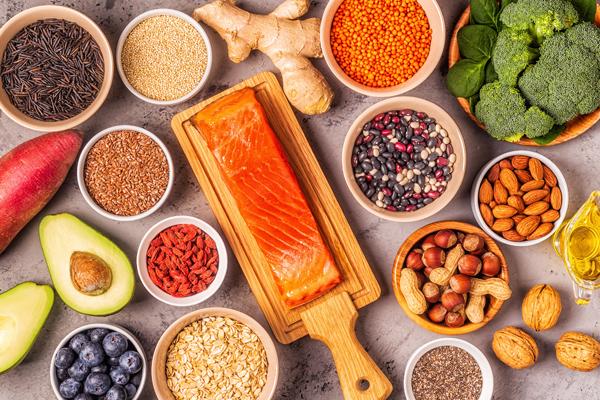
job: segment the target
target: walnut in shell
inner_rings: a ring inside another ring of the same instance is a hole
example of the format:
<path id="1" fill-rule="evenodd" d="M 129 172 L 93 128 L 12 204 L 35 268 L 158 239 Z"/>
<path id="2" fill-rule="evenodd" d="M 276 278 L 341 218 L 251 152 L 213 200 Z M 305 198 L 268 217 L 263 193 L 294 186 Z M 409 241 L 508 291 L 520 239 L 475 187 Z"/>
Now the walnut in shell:
<path id="1" fill-rule="evenodd" d="M 551 286 L 546 284 L 537 284 L 529 290 L 524 298 L 522 305 L 522 318 L 526 325 L 538 332 L 549 329 L 555 326 L 558 321 L 562 308 L 562 306 L 559 292 Z"/>
<path id="2" fill-rule="evenodd" d="M 498 359 L 508 366 L 515 369 L 520 369 L 527 368 L 535 364 L 539 355 L 539 351 L 536 343 L 531 336 L 519 328 L 509 326 L 499 330 L 494 333 L 493 338 L 492 347 L 495 354 Z"/>
<path id="3" fill-rule="evenodd" d="M 587 372 L 597 368 L 600 364 L 600 343 L 592 337 L 578 332 L 566 332 L 561 337 L 555 346 L 556 356 L 559 362 L 566 367 L 574 370 Z"/>

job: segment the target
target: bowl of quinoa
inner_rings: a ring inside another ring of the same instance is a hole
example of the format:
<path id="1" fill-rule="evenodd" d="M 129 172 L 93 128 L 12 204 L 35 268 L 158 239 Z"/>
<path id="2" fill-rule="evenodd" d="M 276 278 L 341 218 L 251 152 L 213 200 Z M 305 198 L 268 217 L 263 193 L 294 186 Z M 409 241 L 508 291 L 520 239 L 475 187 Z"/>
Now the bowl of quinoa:
<path id="1" fill-rule="evenodd" d="M 170 9 L 156 9 L 142 13 L 131 21 L 122 32 L 117 45 L 116 62 L 118 72 L 125 86 L 137 97 L 149 103 L 160 105 L 174 105 L 188 100 L 197 94 L 204 86 L 209 76 L 212 62 L 212 49 L 206 32 L 193 18 L 179 11 Z"/>
<path id="2" fill-rule="evenodd" d="M 174 178 L 173 163 L 170 153 L 164 144 L 157 136 L 143 128 L 129 125 L 119 125 L 104 130 L 94 136 L 86 145 L 80 155 L 77 168 L 78 185 L 85 200 L 99 214 L 116 221 L 131 221 L 141 219 L 153 213 L 163 205 L 172 189 Z"/>

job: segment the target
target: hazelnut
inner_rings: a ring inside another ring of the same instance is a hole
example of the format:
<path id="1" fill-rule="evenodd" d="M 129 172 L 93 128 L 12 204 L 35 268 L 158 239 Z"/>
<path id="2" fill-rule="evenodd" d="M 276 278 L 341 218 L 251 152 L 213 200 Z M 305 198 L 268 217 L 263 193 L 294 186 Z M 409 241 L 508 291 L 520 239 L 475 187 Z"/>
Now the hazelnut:
<path id="1" fill-rule="evenodd" d="M 484 239 L 480 236 L 476 234 L 467 234 L 464 239 L 462 244 L 464 249 L 468 252 L 477 252 L 483 249 L 485 245 Z"/>
<path id="2" fill-rule="evenodd" d="M 464 307 L 464 303 L 465 303 L 463 295 L 457 293 L 450 289 L 448 289 L 441 295 L 441 303 L 448 311 L 452 312 L 456 312 Z"/>
<path id="3" fill-rule="evenodd" d="M 430 248 L 435 247 L 437 247 L 434 240 L 435 234 L 431 234 L 424 239 L 421 245 L 422 250 L 425 251 Z"/>
<path id="4" fill-rule="evenodd" d="M 477 257 L 470 254 L 466 254 L 461 257 L 458 262 L 458 268 L 460 273 L 471 276 L 477 276 L 481 270 L 482 265 L 481 260 Z"/>
<path id="5" fill-rule="evenodd" d="M 459 294 L 464 294 L 468 293 L 471 287 L 471 279 L 469 276 L 462 274 L 456 274 L 451 277 L 449 281 L 449 285 L 453 291 Z"/>
<path id="6" fill-rule="evenodd" d="M 465 236 L 466 235 L 462 232 L 458 232 L 456 233 L 458 240 L 458 242 L 462 244 L 464 240 Z"/>
<path id="7" fill-rule="evenodd" d="M 417 271 L 421 270 L 424 266 L 423 262 L 422 261 L 422 255 L 423 251 L 419 249 L 414 249 L 416 250 L 413 250 L 407 255 L 406 260 L 406 267 L 407 267 L 416 271 Z"/>
<path id="8" fill-rule="evenodd" d="M 454 231 L 448 230 L 441 230 L 436 233 L 434 237 L 434 241 L 437 246 L 442 248 L 447 249 L 455 245 L 458 240 L 457 236 Z"/>
<path id="9" fill-rule="evenodd" d="M 423 273 L 424 273 L 426 277 L 429 277 L 431 273 L 435 268 L 431 267 L 426 267 L 423 269 Z"/>
<path id="10" fill-rule="evenodd" d="M 437 303 L 430 308 L 427 314 L 430 320 L 434 322 L 439 323 L 443 322 L 447 314 L 447 310 L 439 303 Z"/>
<path id="11" fill-rule="evenodd" d="M 497 276 L 501 269 L 500 259 L 497 255 L 491 252 L 486 252 L 481 256 L 482 264 L 482 268 L 481 273 L 486 276 L 491 277 Z"/>
<path id="12" fill-rule="evenodd" d="M 431 247 L 424 251 L 422 258 L 423 263 L 428 267 L 437 268 L 443 266 L 445 262 L 446 254 L 441 248 L 437 247 Z"/>
<path id="13" fill-rule="evenodd" d="M 549 329 L 555 326 L 558 321 L 562 308 L 560 294 L 551 285 L 541 284 L 533 287 L 528 291 L 524 298 L 522 305 L 522 318 L 526 325 L 538 332 Z"/>
<path id="14" fill-rule="evenodd" d="M 422 291 L 424 295 L 427 302 L 432 303 L 436 303 L 439 301 L 440 297 L 440 291 L 439 286 L 432 282 L 428 282 L 423 285 Z"/>
<path id="15" fill-rule="evenodd" d="M 459 327 L 464 325 L 465 321 L 465 317 L 462 313 L 454 312 L 450 312 L 446 314 L 445 319 L 445 324 L 449 327 Z"/>
<path id="16" fill-rule="evenodd" d="M 428 283 L 428 281 L 424 274 L 420 272 L 416 272 L 415 274 L 417 279 L 417 283 L 420 290 L 427 281 Z"/>

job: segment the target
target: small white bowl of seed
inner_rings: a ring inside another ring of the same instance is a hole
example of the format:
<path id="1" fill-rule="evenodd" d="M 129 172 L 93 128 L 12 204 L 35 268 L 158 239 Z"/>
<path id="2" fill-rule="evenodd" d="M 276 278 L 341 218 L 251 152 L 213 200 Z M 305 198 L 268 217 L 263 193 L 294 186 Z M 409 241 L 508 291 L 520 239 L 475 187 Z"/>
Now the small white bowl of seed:
<path id="1" fill-rule="evenodd" d="M 174 170 L 172 158 L 166 146 L 157 136 L 144 128 L 128 125 L 120 125 L 103 130 L 90 139 L 79 156 L 77 168 L 77 179 L 80 190 L 85 200 L 96 212 L 105 217 L 117 221 L 132 221 L 144 218 L 155 212 L 163 205 L 172 189 L 174 180 Z"/>
<path id="2" fill-rule="evenodd" d="M 424 344 L 413 353 L 407 362 L 404 375 L 404 390 L 407 400 L 414 400 L 434 399 L 442 400 L 491 400 L 494 386 L 492 369 L 485 355 L 475 346 L 465 340 L 454 338 L 441 338 Z"/>
<path id="3" fill-rule="evenodd" d="M 147 11 L 134 18 L 125 28 L 121 34 L 117 45 L 116 60 L 117 70 L 125 86 L 137 97 L 149 103 L 159 105 L 175 105 L 188 100 L 194 96 L 203 88 L 209 77 L 213 58 L 211 45 L 208 37 L 201 25 L 188 15 L 177 10 L 162 8 Z"/>

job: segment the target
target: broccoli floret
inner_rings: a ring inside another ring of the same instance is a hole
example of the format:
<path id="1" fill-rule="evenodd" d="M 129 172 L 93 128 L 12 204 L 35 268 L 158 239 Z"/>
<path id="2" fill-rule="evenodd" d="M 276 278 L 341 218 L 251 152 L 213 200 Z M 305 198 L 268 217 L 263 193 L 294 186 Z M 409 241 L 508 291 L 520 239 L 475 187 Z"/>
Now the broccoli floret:
<path id="1" fill-rule="evenodd" d="M 537 63 L 527 68 L 518 81 L 518 86 L 522 93 L 530 104 L 537 106 L 552 116 L 557 124 L 562 124 L 581 114 L 586 114 L 592 112 L 600 106 L 600 46 L 600 30 L 589 23 L 583 23 L 563 33 L 559 33 L 545 41 L 540 50 L 540 56 Z"/>
<path id="2" fill-rule="evenodd" d="M 536 107 L 527 109 L 525 100 L 517 88 L 496 81 L 483 86 L 480 92 L 480 100 L 475 107 L 475 115 L 485 126 L 488 133 L 496 139 L 513 142 L 518 140 L 524 135 L 531 137 L 543 136 L 554 126 L 554 120 L 540 109 Z"/>
<path id="3" fill-rule="evenodd" d="M 525 135 L 530 138 L 534 138 L 546 135 L 554 125 L 555 123 L 554 119 L 542 110 L 536 106 L 533 106 L 526 110 L 524 117 L 525 121 Z"/>
<path id="4" fill-rule="evenodd" d="M 506 28 L 499 33 L 493 52 L 492 59 L 495 70 L 501 83 L 515 87 L 520 73 L 539 56 L 539 52 L 537 48 L 529 47 L 534 39 L 528 31 Z"/>
<path id="5" fill-rule="evenodd" d="M 520 30 L 526 30 L 530 32 L 539 45 L 546 39 L 552 36 L 557 32 L 567 29 L 579 22 L 579 15 L 576 9 L 570 1 L 566 0 L 518 0 L 517 2 L 511 3 L 505 7 L 500 16 L 500 21 L 509 28 Z"/>

